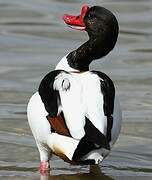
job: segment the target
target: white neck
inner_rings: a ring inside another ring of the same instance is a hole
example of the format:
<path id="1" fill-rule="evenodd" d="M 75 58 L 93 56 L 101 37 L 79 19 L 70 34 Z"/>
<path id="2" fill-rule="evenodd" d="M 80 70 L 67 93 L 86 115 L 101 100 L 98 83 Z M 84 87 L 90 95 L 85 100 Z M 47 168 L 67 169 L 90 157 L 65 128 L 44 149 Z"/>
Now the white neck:
<path id="1" fill-rule="evenodd" d="M 73 68 L 69 66 L 67 59 L 67 55 L 63 57 L 57 65 L 55 69 L 56 70 L 64 70 L 68 72 L 80 72 L 78 70 Z"/>

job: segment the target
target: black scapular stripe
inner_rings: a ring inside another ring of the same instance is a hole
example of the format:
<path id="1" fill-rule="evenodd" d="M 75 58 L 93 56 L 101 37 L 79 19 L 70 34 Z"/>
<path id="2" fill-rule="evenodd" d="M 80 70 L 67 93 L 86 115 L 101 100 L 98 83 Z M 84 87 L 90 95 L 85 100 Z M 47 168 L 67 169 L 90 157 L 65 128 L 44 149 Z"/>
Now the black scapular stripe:
<path id="1" fill-rule="evenodd" d="M 92 71 L 93 73 L 98 75 L 99 77 L 100 78 L 101 78 L 100 82 L 101 86 L 101 90 L 103 94 L 104 100 L 104 112 L 105 116 L 109 116 L 113 114 L 114 106 L 115 90 L 115 88 L 113 82 L 105 73 L 97 71 Z"/>
<path id="2" fill-rule="evenodd" d="M 60 73 L 64 71 L 58 70 L 54 70 L 56 71 L 52 71 L 47 74 L 42 80 L 39 87 L 38 91 L 43 103 L 44 103 L 45 108 L 49 115 L 49 116 L 54 117 L 58 116 L 57 115 L 58 109 L 58 107 L 60 100 L 59 92 L 56 90 L 54 90 L 53 86 L 56 76 L 60 74 Z"/>
<path id="3" fill-rule="evenodd" d="M 115 88 L 113 82 L 105 73 L 97 71 L 92 71 L 93 73 L 98 75 L 101 79 L 100 81 L 101 91 L 103 95 L 104 102 L 103 107 L 105 116 L 107 116 L 107 138 L 110 143 L 111 139 L 111 131 L 113 124 L 113 116 L 114 106 L 115 92 Z"/>
<path id="4" fill-rule="evenodd" d="M 92 123 L 88 118 L 86 118 L 86 122 L 84 128 L 85 132 L 85 136 L 81 139 L 75 151 L 72 159 L 75 161 L 78 161 L 84 156 L 93 150 L 103 148 L 110 150 L 110 147 L 108 142 L 106 138 Z"/>

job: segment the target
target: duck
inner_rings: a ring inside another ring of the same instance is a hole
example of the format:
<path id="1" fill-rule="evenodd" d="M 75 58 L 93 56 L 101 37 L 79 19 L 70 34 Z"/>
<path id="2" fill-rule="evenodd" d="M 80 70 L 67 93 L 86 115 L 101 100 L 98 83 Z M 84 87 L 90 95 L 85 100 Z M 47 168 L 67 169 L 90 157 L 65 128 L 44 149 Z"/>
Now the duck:
<path id="1" fill-rule="evenodd" d="M 38 90 L 30 99 L 27 106 L 27 116 L 30 127 L 40 154 L 40 164 L 39 169 L 42 174 L 50 169 L 50 160 L 53 153 L 68 163 L 75 165 L 89 165 L 98 164 L 102 162 L 104 158 L 108 156 L 120 133 L 122 117 L 122 113 L 113 81 L 103 72 L 94 70 L 90 71 L 89 66 L 92 61 L 102 58 L 112 51 L 117 41 L 119 30 L 118 22 L 114 14 L 106 8 L 99 6 L 94 6 L 90 7 L 86 4 L 83 4 L 80 14 L 76 16 L 67 14 L 66 13 L 63 17 L 64 22 L 70 27 L 77 30 L 88 33 L 89 40 L 82 44 L 81 46 L 64 56 L 57 65 L 55 69 L 47 74 L 41 81 Z"/>

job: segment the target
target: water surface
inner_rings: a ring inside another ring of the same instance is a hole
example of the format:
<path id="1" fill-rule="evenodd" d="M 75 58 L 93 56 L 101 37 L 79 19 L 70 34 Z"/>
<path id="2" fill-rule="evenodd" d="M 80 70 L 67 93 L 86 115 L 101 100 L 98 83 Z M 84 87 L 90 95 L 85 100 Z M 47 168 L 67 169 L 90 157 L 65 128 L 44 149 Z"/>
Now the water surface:
<path id="1" fill-rule="evenodd" d="M 113 11 L 116 15 L 119 21 L 120 27 L 120 33 L 118 42 L 115 49 L 106 57 L 92 63 L 91 68 L 105 72 L 114 80 L 119 95 L 123 113 L 123 124 L 120 137 L 109 157 L 100 166 L 100 172 L 98 168 L 95 175 L 89 174 L 88 167 L 70 166 L 54 156 L 51 162 L 51 171 L 49 176 L 44 177 L 40 175 L 37 169 L 39 165 L 39 155 L 33 138 L 27 122 L 26 113 L 26 109 L 27 103 L 31 95 L 36 91 L 43 76 L 54 68 L 57 63 L 65 54 L 74 49 L 87 40 L 87 34 L 67 28 L 61 18 L 64 13 L 78 13 L 81 6 L 81 1 L 67 0 L 62 1 L 60 0 L 0 0 L 0 179 L 4 179 L 20 180 L 24 179 L 33 180 L 39 179 L 43 180 L 52 179 L 57 180 L 68 179 L 72 180 L 79 179 L 83 180 L 87 179 L 102 179 L 106 180 L 113 179 L 152 179 L 152 94 L 152 22 L 152 1 L 121 1 L 117 0 L 99 1 L 85 1 L 90 5 L 94 4 L 101 5 Z"/>

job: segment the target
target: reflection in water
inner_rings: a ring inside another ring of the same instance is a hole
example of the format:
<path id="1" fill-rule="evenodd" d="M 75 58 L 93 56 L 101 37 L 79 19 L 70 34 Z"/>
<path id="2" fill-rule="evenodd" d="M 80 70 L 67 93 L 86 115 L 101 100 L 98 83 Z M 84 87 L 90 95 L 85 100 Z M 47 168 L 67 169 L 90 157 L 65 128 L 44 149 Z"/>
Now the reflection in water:
<path id="1" fill-rule="evenodd" d="M 102 173 L 99 167 L 97 166 L 91 166 L 90 171 L 90 173 L 82 173 L 82 174 L 80 173 L 72 175 L 53 175 L 55 176 L 49 175 L 42 175 L 40 176 L 40 180 L 100 180 L 98 179 L 107 180 L 112 180 L 114 179 Z"/>

